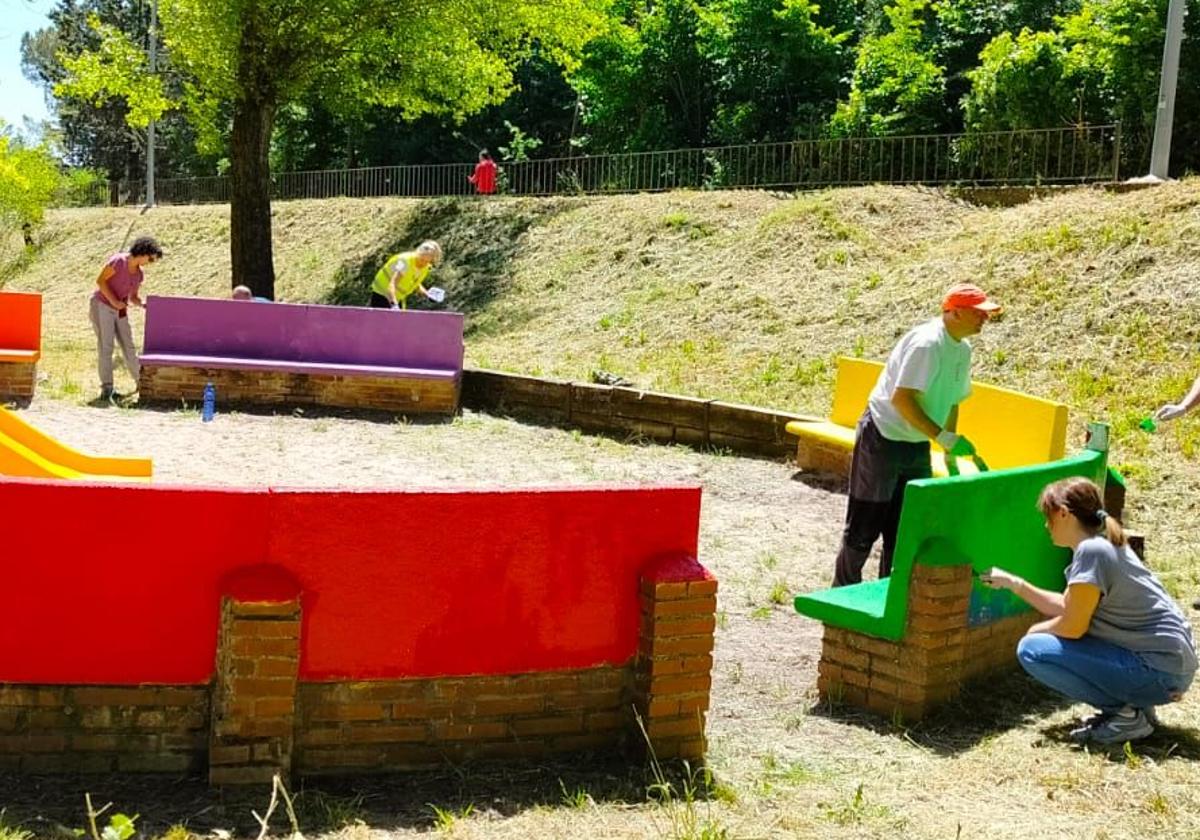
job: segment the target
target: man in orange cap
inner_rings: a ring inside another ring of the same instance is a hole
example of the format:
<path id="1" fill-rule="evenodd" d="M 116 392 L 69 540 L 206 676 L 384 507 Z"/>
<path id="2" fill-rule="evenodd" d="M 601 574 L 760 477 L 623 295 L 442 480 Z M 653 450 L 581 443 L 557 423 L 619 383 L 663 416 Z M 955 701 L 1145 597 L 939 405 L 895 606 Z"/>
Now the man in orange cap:
<path id="1" fill-rule="evenodd" d="M 959 284 L 949 288 L 942 301 L 942 315 L 909 331 L 894 348 L 868 399 L 867 409 L 858 423 L 851 470 L 848 508 L 841 547 L 837 558 L 834 585 L 839 586 L 860 582 L 864 565 L 877 538 L 884 537 L 879 577 L 889 576 L 904 489 L 908 481 L 931 476 L 930 441 L 935 441 L 947 452 L 947 460 L 975 455 L 974 445 L 956 431 L 958 406 L 970 393 L 971 348 L 967 338 L 978 333 L 992 314 L 1002 309 L 974 284 Z"/>

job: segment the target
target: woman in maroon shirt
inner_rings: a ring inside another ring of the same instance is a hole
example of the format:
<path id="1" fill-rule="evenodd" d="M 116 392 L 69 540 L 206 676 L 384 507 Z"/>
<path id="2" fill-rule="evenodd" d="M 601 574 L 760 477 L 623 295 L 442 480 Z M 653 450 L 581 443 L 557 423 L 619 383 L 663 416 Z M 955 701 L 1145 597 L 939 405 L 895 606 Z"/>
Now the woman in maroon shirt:
<path id="1" fill-rule="evenodd" d="M 98 343 L 98 370 L 101 386 L 101 400 L 110 400 L 120 398 L 113 390 L 113 368 L 112 357 L 114 340 L 120 345 L 126 366 L 136 385 L 141 370 L 127 315 L 129 306 L 142 307 L 142 301 L 138 293 L 143 278 L 142 267 L 163 257 L 163 251 L 152 237 L 142 237 L 135 240 L 128 251 L 115 254 L 107 260 L 97 280 L 97 289 L 89 302 L 89 315 Z"/>

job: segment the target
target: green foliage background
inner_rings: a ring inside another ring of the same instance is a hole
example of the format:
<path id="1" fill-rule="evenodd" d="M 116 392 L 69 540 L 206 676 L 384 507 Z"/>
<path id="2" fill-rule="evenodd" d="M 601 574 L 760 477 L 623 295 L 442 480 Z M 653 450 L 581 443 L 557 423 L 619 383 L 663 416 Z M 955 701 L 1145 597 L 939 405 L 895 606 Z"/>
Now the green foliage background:
<path id="1" fill-rule="evenodd" d="M 132 72 L 104 96 L 66 79 L 85 80 L 96 61 L 133 67 L 146 38 L 145 4 L 136 0 L 61 0 L 47 29 L 27 36 L 22 46 L 26 72 L 55 93 L 71 162 L 102 166 L 115 178 L 136 174 L 143 149 L 115 124 L 128 117 L 136 124 L 162 94 L 181 106 L 164 114 L 164 168 L 179 175 L 223 172 L 238 73 L 248 70 L 233 48 L 255 15 L 288 33 L 297 54 L 326 56 L 308 65 L 277 51 L 274 83 L 282 97 L 270 150 L 273 167 L 291 170 L 472 160 L 480 147 L 498 150 L 518 132 L 541 141 L 536 157 L 824 137 L 1031 128 L 1122 120 L 1126 171 L 1137 171 L 1148 161 L 1168 0 L 605 0 L 579 5 L 604 21 L 596 29 L 582 12 L 548 39 L 515 35 L 550 22 L 551 2 L 510 3 L 481 14 L 484 4 L 455 0 L 431 4 L 388 4 L 387 25 L 357 26 L 357 22 L 379 20 L 380 5 L 370 0 L 342 0 L 292 17 L 293 3 L 246 0 L 218 4 L 163 0 L 164 70 L 152 83 Z M 1181 173 L 1200 168 L 1200 98 L 1187 94 L 1200 88 L 1200 0 L 1190 0 L 1178 101 L 1174 167 Z M 491 50 L 479 51 L 482 31 L 491 28 Z M 129 43 L 115 47 L 111 32 L 122 32 Z"/>

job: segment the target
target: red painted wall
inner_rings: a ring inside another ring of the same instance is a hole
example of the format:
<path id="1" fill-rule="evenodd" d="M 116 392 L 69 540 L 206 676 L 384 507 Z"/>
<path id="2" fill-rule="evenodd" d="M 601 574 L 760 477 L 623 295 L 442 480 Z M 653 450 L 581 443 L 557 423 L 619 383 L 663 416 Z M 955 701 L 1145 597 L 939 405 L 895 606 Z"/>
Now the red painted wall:
<path id="1" fill-rule="evenodd" d="M 622 663 L 634 656 L 638 626 L 638 572 L 644 565 L 666 554 L 696 555 L 700 488 L 580 488 L 509 491 L 332 492 L 145 487 L 0 479 L 0 511 L 3 515 L 3 576 L 7 590 L 5 630 L 0 633 L 0 682 L 87 683 L 204 683 L 213 675 L 221 586 L 240 576 L 239 587 L 253 586 L 254 570 L 232 575 L 248 566 L 270 564 L 288 573 L 265 571 L 261 584 L 268 592 L 294 578 L 303 590 L 301 679 L 389 678 L 504 673 Z"/>

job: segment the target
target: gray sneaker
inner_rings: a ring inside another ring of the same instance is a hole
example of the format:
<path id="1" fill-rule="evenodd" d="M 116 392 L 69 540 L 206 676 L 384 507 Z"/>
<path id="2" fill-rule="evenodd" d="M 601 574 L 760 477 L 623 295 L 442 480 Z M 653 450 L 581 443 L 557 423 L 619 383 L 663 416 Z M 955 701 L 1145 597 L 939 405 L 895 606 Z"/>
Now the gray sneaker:
<path id="1" fill-rule="evenodd" d="M 1080 719 L 1079 728 L 1072 730 L 1072 734 L 1093 728 L 1104 723 L 1117 712 L 1100 710 Z M 1160 726 L 1160 720 L 1154 706 L 1149 706 L 1141 709 L 1150 724 L 1156 728 Z"/>
<path id="2" fill-rule="evenodd" d="M 1086 740 L 1098 744 L 1116 744 L 1145 738 L 1154 732 L 1154 727 L 1143 710 L 1127 706 L 1119 712 L 1111 716 L 1105 721 L 1090 729 Z"/>
<path id="3" fill-rule="evenodd" d="M 1070 731 L 1068 738 L 1072 741 L 1078 743 L 1083 743 L 1089 740 L 1092 730 L 1108 721 L 1117 712 L 1113 711 L 1099 710 L 1080 719 L 1078 727 Z"/>

